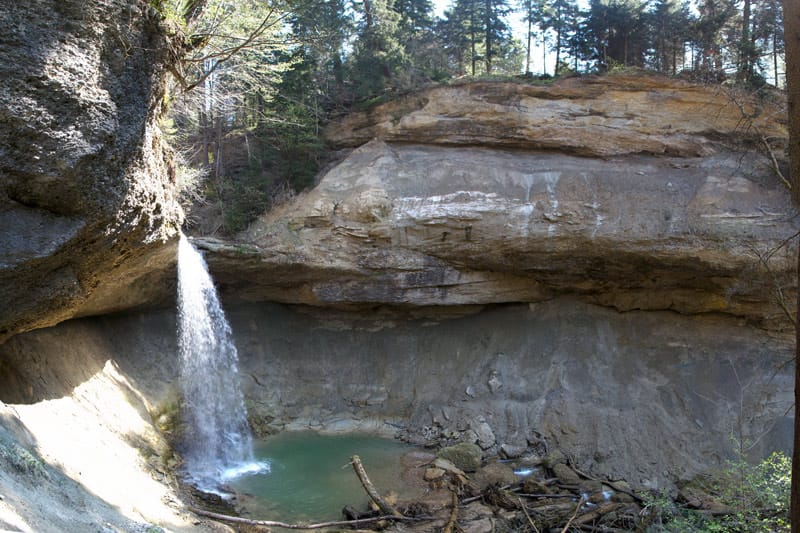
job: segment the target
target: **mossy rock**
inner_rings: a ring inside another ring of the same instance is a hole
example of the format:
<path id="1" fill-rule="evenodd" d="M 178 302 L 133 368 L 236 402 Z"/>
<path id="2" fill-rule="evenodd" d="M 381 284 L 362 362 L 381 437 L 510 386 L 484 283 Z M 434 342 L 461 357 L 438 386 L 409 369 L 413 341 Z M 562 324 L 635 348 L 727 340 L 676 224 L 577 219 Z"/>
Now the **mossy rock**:
<path id="1" fill-rule="evenodd" d="M 475 472 L 481 465 L 482 453 L 481 449 L 477 445 L 469 443 L 461 443 L 453 446 L 443 448 L 437 453 L 437 457 L 447 459 L 460 469 L 466 472 Z"/>

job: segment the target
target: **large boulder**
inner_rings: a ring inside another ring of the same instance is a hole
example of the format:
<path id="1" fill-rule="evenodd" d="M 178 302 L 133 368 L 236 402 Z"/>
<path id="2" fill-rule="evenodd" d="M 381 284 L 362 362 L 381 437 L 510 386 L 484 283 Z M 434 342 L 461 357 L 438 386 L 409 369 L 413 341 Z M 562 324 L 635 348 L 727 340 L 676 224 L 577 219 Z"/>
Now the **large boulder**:
<path id="1" fill-rule="evenodd" d="M 0 341 L 17 332 L 53 324 L 72 316 L 123 309 L 153 300 L 159 292 L 152 281 L 145 283 L 141 278 L 161 269 L 175 256 L 162 243 L 176 235 L 182 215 L 174 196 L 174 169 L 156 123 L 162 109 L 170 46 L 158 14 L 139 0 L 112 0 L 98 3 L 79 0 L 33 0 L 0 4 L 0 78 L 4 79 L 0 91 L 0 223 L 4 229 L 0 242 Z M 138 285 L 143 289 L 139 294 L 125 287 Z"/>

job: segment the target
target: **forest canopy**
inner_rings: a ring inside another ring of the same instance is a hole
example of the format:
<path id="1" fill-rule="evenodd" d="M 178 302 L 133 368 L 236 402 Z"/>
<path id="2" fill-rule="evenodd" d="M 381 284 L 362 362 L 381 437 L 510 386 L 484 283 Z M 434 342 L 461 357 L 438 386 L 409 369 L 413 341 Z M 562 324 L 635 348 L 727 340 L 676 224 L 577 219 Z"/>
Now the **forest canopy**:
<path id="1" fill-rule="evenodd" d="M 184 58 L 175 73 L 177 81 L 169 128 L 189 167 L 200 170 L 206 178 L 200 197 L 220 211 L 220 230 L 236 232 L 273 204 L 310 185 L 327 152 L 319 136 L 320 128 L 330 117 L 370 105 L 396 94 L 431 84 L 475 77 L 515 77 L 534 83 L 546 83 L 551 77 L 637 68 L 700 81 L 734 83 L 756 90 L 767 85 L 782 86 L 785 80 L 781 0 L 451 0 L 438 17 L 430 0 L 154 0 L 150 2 L 183 38 Z"/>

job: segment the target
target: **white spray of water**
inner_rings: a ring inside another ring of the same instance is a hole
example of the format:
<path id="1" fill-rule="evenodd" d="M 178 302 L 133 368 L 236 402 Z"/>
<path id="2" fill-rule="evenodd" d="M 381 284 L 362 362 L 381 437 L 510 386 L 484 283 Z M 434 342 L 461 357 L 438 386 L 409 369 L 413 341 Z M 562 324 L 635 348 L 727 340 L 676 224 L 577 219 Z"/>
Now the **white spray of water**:
<path id="1" fill-rule="evenodd" d="M 181 383 L 184 406 L 183 412 L 186 427 L 184 456 L 186 473 L 190 482 L 205 490 L 214 490 L 220 482 L 235 476 L 266 470 L 268 466 L 253 462 L 252 441 L 238 375 L 238 354 L 232 339 L 232 333 L 223 311 L 203 257 L 191 244 L 183 234 L 180 239 L 178 258 L 178 337 L 182 362 Z"/>

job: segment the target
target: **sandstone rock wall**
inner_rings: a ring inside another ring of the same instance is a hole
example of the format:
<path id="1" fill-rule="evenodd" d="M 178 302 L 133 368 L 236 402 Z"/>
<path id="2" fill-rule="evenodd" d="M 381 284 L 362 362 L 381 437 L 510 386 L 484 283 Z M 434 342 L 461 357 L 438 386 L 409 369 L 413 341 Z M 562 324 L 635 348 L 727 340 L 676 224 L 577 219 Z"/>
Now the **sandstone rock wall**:
<path id="1" fill-rule="evenodd" d="M 721 312 L 739 316 L 774 330 L 787 327 L 786 318 L 776 299 L 782 289 L 787 305 L 792 306 L 794 248 L 779 246 L 798 229 L 795 212 L 781 183 L 762 168 L 756 155 L 744 160 L 735 151 L 688 159 L 639 155 L 606 160 L 547 153 L 373 142 L 356 150 L 326 174 L 314 190 L 266 216 L 250 228 L 241 246 L 202 240 L 197 242 L 211 251 L 208 259 L 219 283 L 233 295 L 246 300 L 268 300 L 326 306 L 440 306 L 545 301 L 563 293 L 623 311 L 638 309 L 672 310 L 684 313 Z"/>
<path id="2" fill-rule="evenodd" d="M 182 215 L 174 197 L 170 157 L 156 123 L 161 110 L 170 47 L 160 20 L 144 1 L 132 0 L 89 2 L 78 0 L 33 0 L 24 2 L 4 2 L 0 7 L 0 78 L 4 79 L 0 91 L 0 222 L 4 229 L 0 242 L 0 340 L 20 331 L 53 324 L 77 314 L 109 311 L 149 300 L 154 295 L 132 296 L 123 286 L 151 269 L 165 241 L 176 234 Z"/>
<path id="3" fill-rule="evenodd" d="M 386 141 L 447 145 L 474 145 L 553 150 L 595 157 L 645 153 L 689 157 L 713 154 L 715 141 L 732 136 L 740 138 L 785 137 L 787 133 L 784 109 L 769 102 L 760 102 L 732 89 L 692 84 L 657 76 L 632 76 L 615 75 L 602 77 L 574 77 L 559 80 L 551 85 L 533 85 L 521 83 L 479 82 L 436 87 L 379 105 L 368 111 L 353 113 L 329 125 L 324 134 L 335 147 L 356 147 L 376 138 Z"/>
<path id="4" fill-rule="evenodd" d="M 763 153 L 760 135 L 784 138 L 780 104 L 656 77 L 571 78 L 547 87 L 502 83 L 480 83 L 435 88 L 335 122 L 326 129 L 331 142 L 342 146 L 362 144 L 325 173 L 317 187 L 262 217 L 233 243 L 199 239 L 217 280 L 232 298 L 364 309 L 379 305 L 414 307 L 476 305 L 513 302 L 540 302 L 565 294 L 619 310 L 671 310 L 683 313 L 727 313 L 775 331 L 791 327 L 785 312 L 793 309 L 795 242 L 782 246 L 799 229 L 795 211 L 768 154 Z"/>

